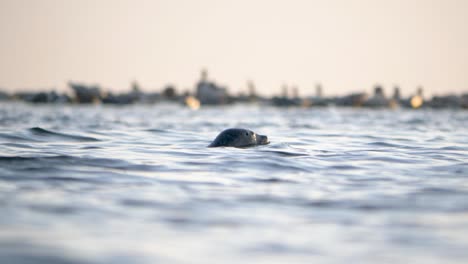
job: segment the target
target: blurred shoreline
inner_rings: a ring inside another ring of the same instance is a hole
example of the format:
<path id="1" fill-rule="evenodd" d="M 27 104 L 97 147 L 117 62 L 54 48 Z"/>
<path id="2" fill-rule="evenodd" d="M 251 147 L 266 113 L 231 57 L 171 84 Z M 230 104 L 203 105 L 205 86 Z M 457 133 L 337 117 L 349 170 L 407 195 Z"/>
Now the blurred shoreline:
<path id="1" fill-rule="evenodd" d="M 173 85 L 167 85 L 158 92 L 143 92 L 138 83 L 133 82 L 128 92 L 116 94 L 98 85 L 92 85 L 75 82 L 68 82 L 70 93 L 59 93 L 52 89 L 47 91 L 31 92 L 22 92 L 8 93 L 0 90 L 0 101 L 21 101 L 36 104 L 111 104 L 116 105 L 139 104 L 153 104 L 168 102 L 182 104 L 192 109 L 197 109 L 203 106 L 210 105 L 214 106 L 238 103 L 251 103 L 283 107 L 322 107 L 327 106 L 350 107 L 383 108 L 407 108 L 411 109 L 426 108 L 435 108 L 468 109 L 468 92 L 459 95 L 449 94 L 424 98 L 423 87 L 418 87 L 413 95 L 402 97 L 398 86 L 394 86 L 392 96 L 386 96 L 383 87 L 379 85 L 375 85 L 373 95 L 365 92 L 357 92 L 339 96 L 324 96 L 320 83 L 315 88 L 315 96 L 300 96 L 298 87 L 282 86 L 279 94 L 268 97 L 257 94 L 253 81 L 247 82 L 246 93 L 230 94 L 228 88 L 208 80 L 207 71 L 202 71 L 200 80 L 196 85 L 193 93 L 187 90 L 180 92 Z"/>

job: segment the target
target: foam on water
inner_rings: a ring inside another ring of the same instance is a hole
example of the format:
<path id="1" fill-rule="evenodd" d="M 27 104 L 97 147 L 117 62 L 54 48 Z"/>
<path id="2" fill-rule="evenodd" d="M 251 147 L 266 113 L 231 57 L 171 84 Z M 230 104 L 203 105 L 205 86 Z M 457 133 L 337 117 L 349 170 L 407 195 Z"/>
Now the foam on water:
<path id="1" fill-rule="evenodd" d="M 104 106 L 34 106 L 22 104 L 2 104 L 0 111 L 0 263 L 335 263 L 466 263 L 468 256 L 468 113 L 464 111 L 338 109 L 334 108 L 286 109 L 252 106 L 207 107 L 195 112 L 176 105 L 110 107 Z M 247 149 L 206 147 L 218 133 L 228 127 L 244 127 L 268 136 L 271 144 Z"/>

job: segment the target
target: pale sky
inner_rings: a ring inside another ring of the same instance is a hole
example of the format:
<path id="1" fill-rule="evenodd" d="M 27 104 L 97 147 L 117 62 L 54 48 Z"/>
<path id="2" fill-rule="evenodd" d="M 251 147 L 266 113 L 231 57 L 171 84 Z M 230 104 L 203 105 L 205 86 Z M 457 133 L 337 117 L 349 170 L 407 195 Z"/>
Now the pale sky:
<path id="1" fill-rule="evenodd" d="M 127 0 L 0 0 L 0 88 L 9 91 L 55 88 L 66 92 L 68 80 L 99 84 L 115 91 L 127 90 L 132 80 L 137 80 L 145 91 L 159 90 L 166 84 L 173 84 L 180 89 L 193 89 L 202 68 L 207 68 L 211 79 L 228 86 L 232 93 L 245 90 L 247 80 L 253 80 L 259 93 L 267 95 L 279 93 L 282 83 L 299 86 L 301 95 L 313 94 L 316 82 L 322 83 L 325 95 L 345 94 L 354 91 L 371 91 L 375 83 L 383 85 L 387 95 L 391 94 L 395 84 L 400 86 L 404 95 L 412 94 L 418 85 L 423 85 L 426 95 L 468 92 L 468 0 L 462 0 L 257 0 Z"/>

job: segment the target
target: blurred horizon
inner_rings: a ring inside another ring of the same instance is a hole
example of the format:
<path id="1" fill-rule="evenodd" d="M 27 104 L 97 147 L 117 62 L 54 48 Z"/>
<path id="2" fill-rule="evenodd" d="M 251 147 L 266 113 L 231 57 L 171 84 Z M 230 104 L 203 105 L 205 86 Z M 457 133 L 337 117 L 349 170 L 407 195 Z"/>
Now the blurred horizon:
<path id="1" fill-rule="evenodd" d="M 383 85 L 387 95 L 391 94 L 394 86 L 398 85 L 403 95 L 414 94 L 418 86 L 422 86 L 426 96 L 441 94 L 468 92 L 468 1 L 458 0 L 412 0 L 408 1 L 358 0 L 351 1 L 341 0 L 318 1 L 294 0 L 290 1 L 242 0 L 238 1 L 202 0 L 198 1 L 168 0 L 152 1 L 72 0 L 0 0 L 0 36 L 0 89 L 8 91 L 51 89 L 68 92 L 67 81 L 97 84 L 117 92 L 128 90 L 132 81 L 137 81 L 144 91 L 158 91 L 167 84 L 172 84 L 180 91 L 193 90 L 202 69 L 207 69 L 210 79 L 228 87 L 230 92 L 247 91 L 247 81 L 253 81 L 258 93 L 268 95 L 279 94 L 283 84 L 298 87 L 301 95 L 314 94 L 316 84 L 322 84 L 324 95 L 339 95 L 359 91 L 371 92 L 375 84 Z"/>

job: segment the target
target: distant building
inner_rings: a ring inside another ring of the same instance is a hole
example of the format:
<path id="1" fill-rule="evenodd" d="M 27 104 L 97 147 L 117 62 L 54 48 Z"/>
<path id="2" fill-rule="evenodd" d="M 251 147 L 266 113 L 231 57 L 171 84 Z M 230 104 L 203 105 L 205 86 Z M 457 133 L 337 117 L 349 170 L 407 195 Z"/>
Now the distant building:
<path id="1" fill-rule="evenodd" d="M 455 95 L 447 95 L 443 96 L 434 96 L 431 101 L 430 104 L 432 108 L 455 108 L 464 107 L 463 104 L 463 98 L 467 99 L 466 98 L 465 96 L 459 97 Z"/>
<path id="2" fill-rule="evenodd" d="M 352 93 L 352 94 L 339 98 L 336 101 L 338 106 L 345 106 L 360 107 L 364 105 L 367 101 L 368 97 L 366 93 Z"/>
<path id="3" fill-rule="evenodd" d="M 400 87 L 399 86 L 395 86 L 394 88 L 394 92 L 392 98 L 393 99 L 397 101 L 400 101 L 401 99 Z"/>
<path id="4" fill-rule="evenodd" d="M 331 100 L 328 99 L 323 97 L 323 89 L 321 84 L 319 83 L 317 83 L 315 87 L 315 96 L 310 96 L 302 100 L 302 106 L 306 107 L 317 106 L 326 106 L 332 103 Z"/>
<path id="5" fill-rule="evenodd" d="M 131 84 L 131 90 L 136 93 L 142 92 L 141 91 L 141 90 L 140 86 L 136 80 L 134 80 Z"/>
<path id="6" fill-rule="evenodd" d="M 254 85 L 253 81 L 248 81 L 247 84 L 248 92 L 248 96 L 250 99 L 251 100 L 255 100 L 257 97 L 255 83 Z"/>
<path id="7" fill-rule="evenodd" d="M 5 92 L 4 92 L 0 90 L 0 101 L 8 100 L 10 96 Z"/>
<path id="8" fill-rule="evenodd" d="M 390 104 L 389 100 L 386 98 L 382 87 L 380 85 L 376 85 L 374 89 L 374 95 L 366 101 L 365 100 L 364 106 L 369 107 L 388 107 Z"/>
<path id="9" fill-rule="evenodd" d="M 319 82 L 317 85 L 316 83 L 315 89 L 316 95 L 314 95 L 318 98 L 321 98 L 323 95 L 323 91 L 322 86 Z"/>
<path id="10" fill-rule="evenodd" d="M 288 98 L 288 86 L 285 84 L 284 83 L 281 87 L 281 97 L 284 98 Z"/>
<path id="11" fill-rule="evenodd" d="M 292 98 L 294 99 L 298 99 L 299 97 L 299 90 L 297 86 L 293 86 L 292 89 Z"/>
<path id="12" fill-rule="evenodd" d="M 71 101 L 69 97 L 65 94 L 59 94 L 53 90 L 52 90 L 48 92 L 18 92 L 14 94 L 13 95 L 13 99 L 21 100 L 26 102 L 33 103 L 67 103 Z"/>
<path id="13" fill-rule="evenodd" d="M 271 101 L 272 104 L 276 106 L 281 106 L 285 107 L 294 106 L 302 106 L 303 104 L 302 100 L 299 97 L 299 95 L 298 88 L 294 86 L 291 90 L 292 91 L 291 98 L 289 95 L 289 90 L 288 85 L 284 84 L 281 87 L 281 95 L 279 96 L 274 96 Z"/>
<path id="14" fill-rule="evenodd" d="M 95 85 L 87 85 L 71 82 L 69 82 L 69 87 L 73 90 L 75 94 L 75 98 L 76 102 L 84 104 L 89 103 L 97 103 L 101 101 L 102 95 L 101 89 L 99 86 Z"/>
<path id="15" fill-rule="evenodd" d="M 172 85 L 167 85 L 164 89 L 162 93 L 162 94 L 165 99 L 172 100 L 176 100 L 177 98 L 177 93 L 176 88 Z"/>
<path id="16" fill-rule="evenodd" d="M 461 97 L 460 102 L 460 107 L 464 109 L 468 109 L 468 92 L 467 94 L 463 94 Z"/>
<path id="17" fill-rule="evenodd" d="M 420 96 L 421 98 L 425 97 L 423 95 L 423 88 L 424 87 L 420 86 L 417 88 L 417 92 L 416 95 Z"/>
<path id="18" fill-rule="evenodd" d="M 208 74 L 204 69 L 201 74 L 201 78 L 197 85 L 196 90 L 196 96 L 202 105 L 212 105 L 223 104 L 228 103 L 229 100 L 227 90 L 225 87 L 221 87 L 216 84 L 212 82 L 207 81 Z"/>

